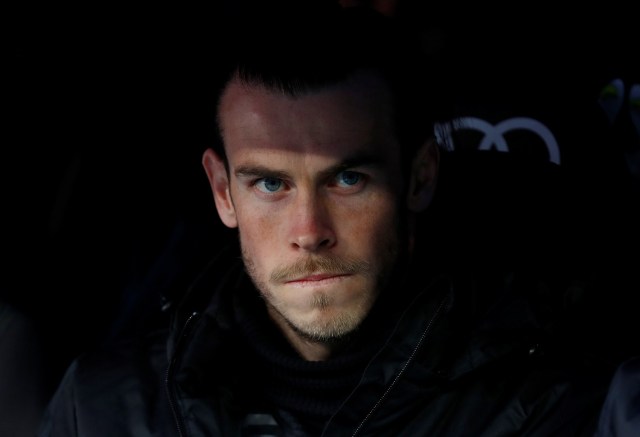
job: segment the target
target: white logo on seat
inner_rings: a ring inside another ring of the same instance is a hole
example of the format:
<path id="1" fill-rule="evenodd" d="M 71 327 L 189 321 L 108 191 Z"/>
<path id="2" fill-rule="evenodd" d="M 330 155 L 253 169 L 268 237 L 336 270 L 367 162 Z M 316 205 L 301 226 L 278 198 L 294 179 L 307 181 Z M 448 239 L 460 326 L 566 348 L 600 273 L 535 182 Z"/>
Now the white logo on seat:
<path id="1" fill-rule="evenodd" d="M 518 117 L 507 119 L 494 125 L 482 119 L 474 117 L 463 117 L 454 120 L 453 125 L 455 130 L 463 130 L 467 129 L 479 131 L 484 135 L 478 147 L 479 150 L 488 150 L 495 149 L 501 152 L 508 152 L 509 150 L 507 142 L 504 137 L 504 133 L 515 130 L 526 130 L 532 132 L 542 139 L 547 149 L 550 161 L 556 164 L 560 165 L 560 151 L 556 140 L 552 132 L 541 122 L 532 118 Z M 447 125 L 438 124 L 435 128 L 436 137 L 439 142 L 452 150 L 454 148 L 453 141 L 451 134 L 451 127 Z"/>

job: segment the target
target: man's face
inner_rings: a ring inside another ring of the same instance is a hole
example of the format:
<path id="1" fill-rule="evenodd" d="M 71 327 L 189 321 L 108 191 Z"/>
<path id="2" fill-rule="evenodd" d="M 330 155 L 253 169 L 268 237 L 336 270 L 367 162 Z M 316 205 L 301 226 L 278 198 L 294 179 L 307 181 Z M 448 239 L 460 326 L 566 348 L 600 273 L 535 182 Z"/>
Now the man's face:
<path id="1" fill-rule="evenodd" d="M 228 203 L 223 220 L 229 226 L 238 226 L 242 254 L 248 273 L 266 301 L 271 315 L 277 322 L 304 338 L 322 341 L 338 338 L 354 330 L 367 315 L 381 290 L 386 284 L 399 252 L 399 213 L 401 193 L 400 151 L 393 133 L 387 91 L 380 82 L 363 75 L 360 79 L 295 98 L 257 86 L 242 84 L 236 79 L 227 88 L 220 105 L 220 120 L 229 168 L 226 192 Z"/>

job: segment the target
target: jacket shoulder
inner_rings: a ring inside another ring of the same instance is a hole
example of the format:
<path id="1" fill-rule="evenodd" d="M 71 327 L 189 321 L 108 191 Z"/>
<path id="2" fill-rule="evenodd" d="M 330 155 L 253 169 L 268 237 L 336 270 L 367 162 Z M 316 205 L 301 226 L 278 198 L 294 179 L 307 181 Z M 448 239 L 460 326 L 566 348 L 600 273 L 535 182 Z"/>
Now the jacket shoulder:
<path id="1" fill-rule="evenodd" d="M 48 405 L 39 431 L 38 436 L 98 436 L 131 435 L 141 436 L 152 435 L 152 430 L 159 422 L 171 417 L 164 393 L 164 376 L 167 365 L 166 345 L 167 331 L 158 331 L 143 337 L 124 341 L 84 353 L 76 358 L 69 366 Z"/>

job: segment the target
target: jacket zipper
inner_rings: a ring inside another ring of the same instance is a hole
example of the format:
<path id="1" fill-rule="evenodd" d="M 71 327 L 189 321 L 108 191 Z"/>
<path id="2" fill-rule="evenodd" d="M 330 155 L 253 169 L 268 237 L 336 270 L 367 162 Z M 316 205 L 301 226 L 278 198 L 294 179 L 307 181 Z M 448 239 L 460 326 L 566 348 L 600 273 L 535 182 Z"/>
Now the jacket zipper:
<path id="1" fill-rule="evenodd" d="M 165 375 L 165 387 L 169 403 L 177 429 L 179 437 L 185 437 L 186 435 L 184 421 L 178 409 L 176 395 L 171 383 L 177 359 L 188 334 L 188 328 L 199 314 L 197 312 L 193 312 L 188 318 L 183 327 L 174 352 L 167 368 Z"/>
<path id="2" fill-rule="evenodd" d="M 418 351 L 421 347 L 425 339 L 429 333 L 435 321 L 439 316 L 449 298 L 450 293 L 447 294 L 440 303 L 436 311 L 428 323 L 421 335 L 421 336 L 408 359 L 382 395 L 376 402 L 353 432 L 352 437 L 354 437 L 358 435 L 366 423 L 380 406 L 405 372 L 414 359 Z"/>

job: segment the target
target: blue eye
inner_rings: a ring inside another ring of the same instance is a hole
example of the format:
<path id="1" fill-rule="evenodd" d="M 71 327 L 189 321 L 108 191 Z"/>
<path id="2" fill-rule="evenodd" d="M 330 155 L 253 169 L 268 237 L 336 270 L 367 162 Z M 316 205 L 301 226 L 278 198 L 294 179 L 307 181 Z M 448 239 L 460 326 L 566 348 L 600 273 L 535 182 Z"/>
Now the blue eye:
<path id="1" fill-rule="evenodd" d="M 269 177 L 265 177 L 257 180 L 254 185 L 261 191 L 267 193 L 273 193 L 278 191 L 282 187 L 283 183 L 281 179 Z"/>
<path id="2" fill-rule="evenodd" d="M 349 171 L 343 171 L 338 174 L 336 178 L 339 185 L 346 186 L 353 186 L 359 183 L 362 178 L 362 174 L 357 172 Z"/>

